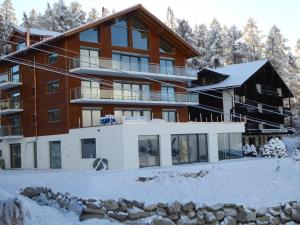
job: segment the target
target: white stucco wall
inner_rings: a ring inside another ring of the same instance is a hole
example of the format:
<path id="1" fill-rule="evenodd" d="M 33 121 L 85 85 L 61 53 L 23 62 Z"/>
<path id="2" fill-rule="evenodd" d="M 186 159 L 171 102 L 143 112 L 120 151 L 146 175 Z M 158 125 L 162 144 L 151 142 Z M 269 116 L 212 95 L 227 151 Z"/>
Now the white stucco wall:
<path id="1" fill-rule="evenodd" d="M 38 169 L 50 169 L 50 160 L 49 141 L 61 141 L 61 149 L 62 169 L 92 169 L 92 164 L 95 159 L 82 159 L 81 152 L 81 139 L 88 138 L 96 138 L 96 156 L 108 159 L 109 169 L 135 169 L 139 167 L 138 135 L 159 135 L 160 141 L 160 166 L 172 166 L 171 137 L 172 134 L 208 134 L 208 156 L 210 162 L 218 161 L 218 144 L 217 133 L 227 133 L 229 132 L 244 133 L 244 123 L 238 123 L 219 122 L 211 123 L 200 122 L 178 123 L 169 123 L 162 121 L 149 121 L 151 122 L 114 125 L 75 129 L 70 130 L 69 134 L 42 136 L 37 138 L 38 165 Z M 34 168 L 33 145 L 34 138 L 21 138 L 23 139 L 3 140 L 0 144 L 0 149 L 3 150 L 3 156 L 6 162 L 6 167 L 10 168 L 10 144 L 15 143 L 21 143 L 22 161 L 22 169 Z"/>

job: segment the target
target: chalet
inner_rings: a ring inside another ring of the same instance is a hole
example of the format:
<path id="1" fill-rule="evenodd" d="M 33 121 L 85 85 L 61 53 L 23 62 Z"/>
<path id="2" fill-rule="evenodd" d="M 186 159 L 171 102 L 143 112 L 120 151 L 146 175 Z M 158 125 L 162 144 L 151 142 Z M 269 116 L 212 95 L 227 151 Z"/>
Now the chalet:
<path id="1" fill-rule="evenodd" d="M 192 82 L 190 89 L 191 93 L 200 92 L 199 97 L 199 108 L 194 108 L 190 107 L 191 120 L 196 121 L 245 121 L 245 132 L 243 135 L 243 144 L 253 144 L 256 146 L 264 145 L 271 137 L 280 137 L 291 132 L 291 129 L 285 125 L 289 120 L 292 115 L 290 105 L 290 100 L 293 94 L 268 60 L 261 60 L 252 62 L 230 65 L 224 67 L 213 69 L 205 68 L 199 71 L 197 80 Z M 206 108 L 200 106 L 206 104 Z"/>
<path id="2" fill-rule="evenodd" d="M 197 71 L 186 66 L 187 59 L 197 56 L 199 52 L 177 35 L 141 5 L 137 5 L 132 7 L 62 33 L 51 32 L 31 29 L 17 28 L 13 31 L 8 40 L 12 45 L 13 52 L 0 59 L 0 88 L 1 92 L 0 113 L 1 117 L 0 140 L 0 150 L 8 168 L 68 169 L 91 168 L 100 159 L 107 159 L 109 169 L 131 169 L 149 166 L 169 166 L 173 164 L 213 161 L 219 160 L 217 139 L 219 135 L 227 136 L 234 140 L 237 155 L 241 155 L 241 134 L 244 130 L 244 124 L 239 122 L 229 123 L 198 123 L 189 121 L 188 106 L 198 105 L 198 94 L 187 93 L 188 83 L 197 79 Z M 99 122 L 104 115 L 114 115 L 109 117 L 114 124 L 104 125 Z M 22 40 L 26 40 L 26 45 L 20 44 Z"/>

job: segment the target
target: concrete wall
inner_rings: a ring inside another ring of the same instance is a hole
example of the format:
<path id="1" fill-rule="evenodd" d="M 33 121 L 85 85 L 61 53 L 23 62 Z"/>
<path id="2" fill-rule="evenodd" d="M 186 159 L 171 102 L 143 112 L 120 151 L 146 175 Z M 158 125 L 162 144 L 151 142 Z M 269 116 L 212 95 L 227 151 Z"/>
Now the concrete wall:
<path id="1" fill-rule="evenodd" d="M 159 135 L 160 141 L 160 166 L 172 166 L 171 139 L 172 134 L 208 134 L 208 150 L 210 162 L 218 161 L 218 144 L 217 133 L 240 133 L 244 132 L 244 123 L 198 123 L 194 122 L 182 123 L 169 123 L 161 120 L 157 121 L 153 121 L 142 123 L 135 123 L 75 129 L 71 129 L 69 134 L 59 135 L 42 136 L 37 138 L 38 165 L 38 169 L 50 169 L 50 160 L 49 141 L 61 141 L 62 169 L 92 169 L 92 164 L 95 159 L 82 159 L 81 154 L 81 139 L 88 138 L 96 138 L 96 147 L 97 157 L 108 159 L 110 169 L 134 169 L 139 168 L 138 135 Z M 0 149 L 3 150 L 3 156 L 6 162 L 6 167 L 10 168 L 10 144 L 15 143 L 21 143 L 22 159 L 22 168 L 26 169 L 30 168 L 34 168 L 33 151 L 33 142 L 36 138 L 21 138 L 23 139 L 5 140 L 0 144 Z"/>

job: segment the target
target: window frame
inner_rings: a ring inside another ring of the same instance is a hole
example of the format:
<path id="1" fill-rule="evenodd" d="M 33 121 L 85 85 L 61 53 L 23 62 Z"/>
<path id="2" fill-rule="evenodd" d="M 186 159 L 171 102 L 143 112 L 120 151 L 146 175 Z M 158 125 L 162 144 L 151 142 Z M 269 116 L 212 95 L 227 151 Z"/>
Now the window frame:
<path id="1" fill-rule="evenodd" d="M 50 94 L 58 92 L 60 88 L 60 80 L 55 80 L 47 82 L 47 89 L 46 87 L 47 91 L 47 94 Z M 54 83 L 58 83 L 58 87 L 52 91 L 50 91 L 49 86 L 50 85 L 56 84 Z"/>
<path id="2" fill-rule="evenodd" d="M 101 40 L 100 34 L 100 30 L 98 26 L 94 27 L 93 27 L 85 30 L 79 33 L 79 40 L 80 42 L 95 43 L 100 43 L 100 38 Z M 90 30 L 91 32 L 91 30 L 96 32 L 94 33 L 98 35 L 96 36 L 98 37 L 93 37 L 93 39 L 95 38 L 95 40 L 90 40 L 85 39 L 82 35 L 85 35 L 83 34 L 87 35 Z"/>
<path id="3" fill-rule="evenodd" d="M 54 64 L 58 62 L 59 54 L 55 52 L 54 53 L 48 54 L 46 58 L 47 58 L 47 64 L 49 65 Z M 54 57 L 54 61 L 51 61 L 51 57 Z"/>
<path id="4" fill-rule="evenodd" d="M 111 30 L 110 28 L 111 34 L 111 44 L 112 46 L 123 47 L 130 47 L 129 27 L 129 23 L 128 18 L 117 18 L 115 23 L 112 25 L 111 26 Z M 115 29 L 122 29 L 122 31 L 126 30 L 126 39 L 127 43 L 123 45 L 121 42 L 121 44 L 117 43 L 117 41 L 114 42 L 114 35 L 116 35 L 115 31 L 117 30 Z M 117 25 L 120 24 L 121 21 L 125 21 L 126 23 L 126 27 L 122 25 Z"/>
<path id="5" fill-rule="evenodd" d="M 149 167 L 160 166 L 161 164 L 161 144 L 160 135 L 156 134 L 152 134 L 154 135 L 138 135 L 138 146 L 139 162 L 139 168 L 145 168 Z M 158 142 L 156 143 L 158 148 L 158 155 L 157 164 L 153 165 L 141 165 L 141 154 L 140 147 L 141 149 L 140 142 L 140 138 L 142 138 L 143 137 L 155 137 L 158 139 L 154 140 Z"/>
<path id="6" fill-rule="evenodd" d="M 47 111 L 47 122 L 50 123 L 60 122 L 61 116 L 61 114 L 60 109 L 56 108 L 58 109 L 51 109 Z M 50 116 L 51 118 L 50 114 L 53 113 L 54 113 L 57 112 L 58 114 L 58 119 L 54 120 L 50 120 Z"/>
<path id="7" fill-rule="evenodd" d="M 150 39 L 149 28 L 148 28 L 144 25 L 138 21 L 134 19 L 131 19 L 131 32 L 132 44 L 132 48 L 142 50 L 149 50 L 150 46 Z M 134 42 L 139 40 L 135 40 L 135 37 L 139 37 L 135 35 L 135 31 L 136 32 L 141 36 L 143 35 L 143 33 L 147 34 L 146 43 L 146 48 L 140 47 L 139 48 L 139 44 L 134 44 L 137 42 Z M 136 27 L 134 26 L 137 25 Z M 137 27 L 140 26 L 139 28 Z M 145 29 L 142 29 L 143 28 Z"/>
<path id="8" fill-rule="evenodd" d="M 16 51 L 18 51 L 26 48 L 27 46 L 26 42 L 25 41 L 21 41 L 17 43 L 16 46 Z"/>
<path id="9" fill-rule="evenodd" d="M 96 144 L 97 146 L 96 142 L 96 138 L 84 138 L 80 140 L 81 144 L 81 158 L 84 159 L 93 159 L 97 158 L 97 151 Z M 83 149 L 85 143 L 83 142 L 87 140 L 92 140 L 94 141 L 93 145 L 94 143 L 94 147 L 93 151 L 91 155 L 93 156 L 91 157 L 86 156 L 87 153 L 84 154 L 84 147 Z"/>

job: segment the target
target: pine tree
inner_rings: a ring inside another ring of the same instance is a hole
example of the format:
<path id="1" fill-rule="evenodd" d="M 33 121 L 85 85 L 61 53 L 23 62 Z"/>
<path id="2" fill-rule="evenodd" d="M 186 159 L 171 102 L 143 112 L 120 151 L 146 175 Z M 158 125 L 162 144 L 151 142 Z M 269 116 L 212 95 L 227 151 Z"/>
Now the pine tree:
<path id="1" fill-rule="evenodd" d="M 208 33 L 207 44 L 207 49 L 205 59 L 208 64 L 209 67 L 218 67 L 223 65 L 224 61 L 224 50 L 222 30 L 220 23 L 214 18 L 210 26 L 210 29 Z"/>
<path id="2" fill-rule="evenodd" d="M 54 31 L 63 32 L 68 30 L 72 28 L 71 12 L 70 12 L 68 8 L 65 4 L 64 0 L 57 0 L 59 1 L 55 3 L 54 2 L 52 11 L 53 13 Z"/>
<path id="3" fill-rule="evenodd" d="M 102 7 L 102 13 L 101 17 L 104 17 L 109 15 L 110 13 L 108 9 L 104 7 Z"/>
<path id="4" fill-rule="evenodd" d="M 86 13 L 82 10 L 82 6 L 77 2 L 71 2 L 69 9 L 71 14 L 70 23 L 71 28 L 77 27 L 83 24 L 85 24 L 86 18 Z"/>
<path id="5" fill-rule="evenodd" d="M 43 16 L 35 10 L 33 8 L 29 13 L 29 17 L 24 11 L 23 18 L 23 23 L 21 25 L 25 27 L 26 26 L 25 22 L 27 17 L 27 19 L 29 27 L 35 28 L 42 29 L 44 28 L 43 23 Z"/>
<path id="6" fill-rule="evenodd" d="M 91 22 L 96 20 L 100 18 L 98 11 L 94 8 L 92 8 L 90 12 L 88 14 L 87 22 Z"/>
<path id="7" fill-rule="evenodd" d="M 249 50 L 245 53 L 246 55 L 245 56 L 247 61 L 253 61 L 258 60 L 262 58 L 262 47 L 260 35 L 260 32 L 255 21 L 251 18 L 249 18 L 243 32 L 243 38 L 245 42 L 248 46 L 246 49 Z"/>
<path id="8" fill-rule="evenodd" d="M 208 30 L 205 24 L 200 24 L 202 25 L 196 25 L 194 29 L 194 36 L 195 46 L 200 53 L 201 54 L 200 56 L 193 59 L 192 61 L 193 65 L 198 67 L 201 68 L 205 67 L 207 66 L 207 62 L 206 62 L 204 57 L 205 57 L 207 49 L 207 40 Z"/>
<path id="9" fill-rule="evenodd" d="M 299 69 L 300 67 L 300 39 L 298 39 L 297 42 L 295 49 L 296 57 L 296 62 Z M 300 73 L 300 71 L 298 72 Z M 298 75 L 300 76 L 300 74 Z"/>
<path id="10" fill-rule="evenodd" d="M 193 45 L 195 44 L 195 40 L 194 40 L 192 28 L 190 26 L 187 20 L 183 19 L 177 19 L 177 25 L 175 29 L 175 32 L 185 40 L 191 44 Z"/>
<path id="11" fill-rule="evenodd" d="M 172 30 L 175 31 L 176 25 L 176 21 L 173 10 L 172 11 L 171 7 L 168 6 L 167 11 L 166 25 Z"/>
<path id="12" fill-rule="evenodd" d="M 54 31 L 55 31 L 56 27 L 56 22 L 54 20 L 54 13 L 49 3 L 47 3 L 47 7 L 42 18 L 42 27 L 47 30 Z"/>

